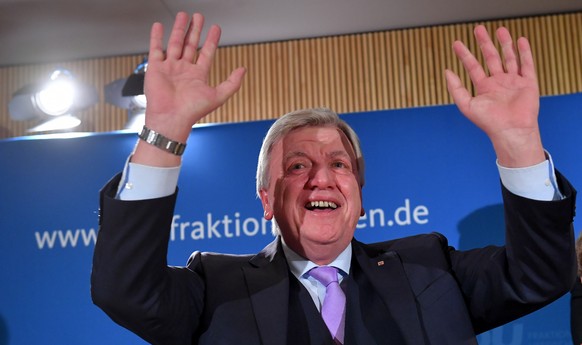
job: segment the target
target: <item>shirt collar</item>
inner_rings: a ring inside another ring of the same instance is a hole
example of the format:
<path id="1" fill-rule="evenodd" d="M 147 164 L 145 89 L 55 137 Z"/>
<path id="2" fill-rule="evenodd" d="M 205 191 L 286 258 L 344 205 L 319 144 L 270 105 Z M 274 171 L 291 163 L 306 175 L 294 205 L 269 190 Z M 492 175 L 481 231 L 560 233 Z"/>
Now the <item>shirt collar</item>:
<path id="1" fill-rule="evenodd" d="M 288 246 L 281 236 L 282 248 L 292 274 L 298 279 L 302 277 L 310 270 L 318 265 L 304 258 L 288 247 Z M 338 268 L 342 276 L 346 276 L 349 272 L 351 264 L 352 249 L 351 242 L 348 245 L 328 266 L 332 266 Z"/>

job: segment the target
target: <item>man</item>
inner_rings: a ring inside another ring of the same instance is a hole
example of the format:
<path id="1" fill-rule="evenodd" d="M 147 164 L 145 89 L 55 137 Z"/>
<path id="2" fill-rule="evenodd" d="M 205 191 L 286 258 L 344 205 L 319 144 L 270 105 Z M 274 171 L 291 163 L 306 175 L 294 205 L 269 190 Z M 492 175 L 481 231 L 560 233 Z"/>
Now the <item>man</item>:
<path id="1" fill-rule="evenodd" d="M 538 309 L 567 292 L 576 278 L 572 227 L 575 191 L 561 175 L 556 173 L 543 148 L 537 121 L 539 94 L 529 41 L 521 37 L 517 42 L 518 56 L 509 32 L 503 28 L 496 31 L 504 56 L 503 61 L 484 27 L 474 29 L 489 71 L 489 76 L 461 41 L 452 46 L 472 79 L 478 96 L 472 97 L 452 71 L 446 71 L 448 89 L 460 110 L 490 137 L 500 166 L 507 225 L 507 245 L 463 252 L 450 248 L 442 234 L 428 234 L 368 245 L 352 239 L 358 219 L 363 213 L 361 189 L 364 183 L 364 163 L 356 134 L 332 112 L 322 108 L 286 114 L 271 127 L 261 149 L 257 173 L 257 187 L 266 219 L 272 220 L 276 239 L 256 256 L 236 256 L 195 252 L 185 267 L 166 267 L 166 253 L 175 200 L 180 154 L 194 124 L 231 97 L 239 89 L 245 70 L 237 69 L 215 88 L 208 85 L 208 72 L 219 40 L 220 28 L 212 26 L 200 51 L 196 53 L 204 17 L 196 13 L 189 24 L 189 17 L 181 12 L 176 18 L 165 55 L 162 50 L 162 27 L 153 24 L 145 89 L 148 100 L 146 125 L 125 172 L 106 185 L 101 196 L 101 226 L 95 252 L 92 279 L 92 298 L 113 320 L 154 344 L 476 344 L 475 335 Z M 330 305 L 336 296 L 340 303 Z"/>
<path id="2" fill-rule="evenodd" d="M 578 345 L 582 344 L 582 234 L 576 239 L 577 269 L 577 278 L 570 293 L 570 312 L 571 332 L 573 344 Z"/>

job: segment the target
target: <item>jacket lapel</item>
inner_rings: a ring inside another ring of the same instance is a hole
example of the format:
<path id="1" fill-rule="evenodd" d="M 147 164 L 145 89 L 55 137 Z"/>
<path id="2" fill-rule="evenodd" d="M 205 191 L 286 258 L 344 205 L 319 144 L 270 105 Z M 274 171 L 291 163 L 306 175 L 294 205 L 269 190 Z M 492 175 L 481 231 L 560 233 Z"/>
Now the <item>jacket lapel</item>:
<path id="1" fill-rule="evenodd" d="M 287 326 L 289 295 L 289 281 L 288 270 L 285 258 L 283 254 L 279 238 L 278 238 L 250 260 L 250 265 L 243 268 L 245 279 L 259 331 L 262 340 L 262 344 L 267 345 L 271 344 L 276 345 L 286 344 L 287 335 Z"/>
<path id="2" fill-rule="evenodd" d="M 422 329 L 416 307 L 416 301 L 398 254 L 393 251 L 387 251 L 377 250 L 364 245 L 356 240 L 352 241 L 353 253 L 363 272 L 368 278 L 376 291 L 384 301 L 394 321 L 398 326 L 407 342 L 413 344 L 423 344 L 425 343 Z"/>

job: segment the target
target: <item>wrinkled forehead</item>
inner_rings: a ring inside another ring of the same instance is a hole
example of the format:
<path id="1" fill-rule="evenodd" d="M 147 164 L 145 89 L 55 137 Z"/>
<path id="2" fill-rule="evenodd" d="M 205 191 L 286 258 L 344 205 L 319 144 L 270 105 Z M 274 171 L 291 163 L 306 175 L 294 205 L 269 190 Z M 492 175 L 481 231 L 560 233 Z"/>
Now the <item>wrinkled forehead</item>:
<path id="1" fill-rule="evenodd" d="M 324 148 L 331 150 L 336 154 L 343 152 L 348 155 L 351 159 L 355 160 L 356 156 L 354 148 L 351 142 L 345 133 L 339 127 L 331 126 L 314 126 L 302 127 L 291 130 L 280 139 L 274 146 L 279 146 L 279 154 L 286 156 L 295 151 L 300 151 L 311 147 Z"/>

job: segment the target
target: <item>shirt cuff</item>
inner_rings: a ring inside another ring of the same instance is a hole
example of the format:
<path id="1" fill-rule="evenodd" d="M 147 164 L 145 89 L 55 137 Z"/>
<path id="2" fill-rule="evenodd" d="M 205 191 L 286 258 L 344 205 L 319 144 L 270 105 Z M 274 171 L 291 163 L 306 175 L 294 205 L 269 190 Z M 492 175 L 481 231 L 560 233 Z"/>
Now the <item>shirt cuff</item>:
<path id="1" fill-rule="evenodd" d="M 518 168 L 507 168 L 497 164 L 502 184 L 512 193 L 525 198 L 542 201 L 558 200 L 563 198 L 558 188 L 553 163 L 550 155 L 546 151 L 547 160 L 533 166 Z"/>
<path id="2" fill-rule="evenodd" d="M 176 189 L 181 166 L 171 167 L 158 167 L 148 166 L 130 162 L 128 158 L 123 171 L 116 198 L 122 200 L 141 200 L 165 197 L 174 193 Z"/>

